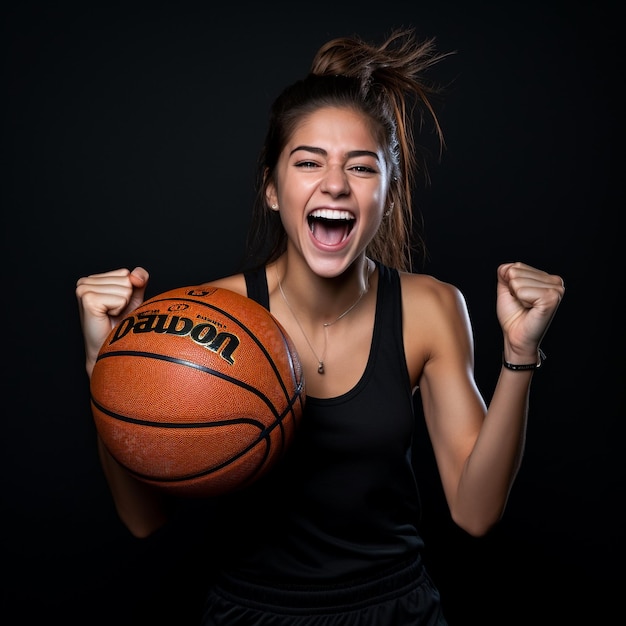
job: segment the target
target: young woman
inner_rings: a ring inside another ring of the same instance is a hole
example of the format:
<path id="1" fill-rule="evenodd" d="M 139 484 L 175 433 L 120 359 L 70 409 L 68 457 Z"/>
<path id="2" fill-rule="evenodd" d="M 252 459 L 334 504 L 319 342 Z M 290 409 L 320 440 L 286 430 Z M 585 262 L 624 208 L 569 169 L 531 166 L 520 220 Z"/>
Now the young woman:
<path id="1" fill-rule="evenodd" d="M 252 297 L 268 308 L 292 337 L 304 366 L 307 394 L 305 413 L 294 446 L 270 474 L 252 487 L 218 499 L 211 529 L 228 548 L 224 559 L 215 554 L 215 584 L 208 593 L 204 625 L 385 626 L 445 625 L 438 592 L 425 571 L 421 556 L 423 544 L 418 527 L 420 504 L 411 461 L 415 390 L 419 395 L 451 516 L 469 535 L 482 536 L 501 518 L 522 457 L 531 379 L 543 356 L 539 346 L 564 293 L 563 279 L 518 261 L 497 267 L 497 316 L 503 330 L 503 365 L 491 401 L 486 405 L 474 381 L 472 332 L 464 299 L 456 287 L 411 270 L 412 192 L 417 165 L 411 111 L 430 115 L 439 129 L 429 98 L 434 92 L 422 74 L 439 59 L 432 40 L 418 41 L 411 30 L 398 30 L 378 46 L 351 37 L 330 41 L 317 52 L 308 76 L 285 89 L 274 103 L 259 166 L 259 188 L 250 233 L 246 271 L 211 283 Z M 143 300 L 149 273 L 139 266 L 80 278 L 76 289 L 85 341 L 87 373 L 91 372 L 98 350 L 113 325 Z M 132 478 L 100 444 L 101 459 L 119 515 L 134 535 L 144 538 L 166 522 L 168 507 L 163 495 Z"/>

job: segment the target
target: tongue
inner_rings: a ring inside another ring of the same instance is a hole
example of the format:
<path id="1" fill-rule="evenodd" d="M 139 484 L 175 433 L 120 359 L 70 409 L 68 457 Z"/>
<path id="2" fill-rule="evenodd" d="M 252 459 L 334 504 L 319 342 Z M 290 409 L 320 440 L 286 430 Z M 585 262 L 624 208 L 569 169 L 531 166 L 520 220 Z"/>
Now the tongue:
<path id="1" fill-rule="evenodd" d="M 343 221 L 321 220 L 315 220 L 312 225 L 312 233 L 315 239 L 321 243 L 328 245 L 334 245 L 340 243 L 348 235 L 348 224 Z"/>

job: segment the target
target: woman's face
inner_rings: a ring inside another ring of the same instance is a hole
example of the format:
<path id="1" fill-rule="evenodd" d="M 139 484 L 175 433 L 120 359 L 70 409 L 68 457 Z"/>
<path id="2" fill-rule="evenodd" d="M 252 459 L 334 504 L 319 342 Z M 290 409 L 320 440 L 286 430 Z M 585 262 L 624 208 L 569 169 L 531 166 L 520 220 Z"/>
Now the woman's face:
<path id="1" fill-rule="evenodd" d="M 366 117 L 351 108 L 325 107 L 307 116 L 299 123 L 280 155 L 276 169 L 275 183 L 268 184 L 266 197 L 269 205 L 277 205 L 290 243 L 304 258 L 311 269 L 319 275 L 330 277 L 340 274 L 362 253 L 377 231 L 383 215 L 389 182 L 389 172 L 382 148 L 377 142 Z"/>

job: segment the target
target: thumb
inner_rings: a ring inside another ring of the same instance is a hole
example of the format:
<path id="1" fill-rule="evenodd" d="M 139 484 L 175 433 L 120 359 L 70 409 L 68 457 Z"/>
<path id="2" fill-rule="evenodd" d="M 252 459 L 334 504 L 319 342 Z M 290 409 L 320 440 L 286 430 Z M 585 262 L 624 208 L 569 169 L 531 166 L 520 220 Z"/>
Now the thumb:
<path id="1" fill-rule="evenodd" d="M 137 308 L 144 300 L 145 294 L 149 279 L 149 274 L 147 270 L 141 266 L 137 266 L 132 271 L 129 276 L 131 282 L 133 286 L 133 293 L 131 297 L 130 304 L 131 309 Z"/>

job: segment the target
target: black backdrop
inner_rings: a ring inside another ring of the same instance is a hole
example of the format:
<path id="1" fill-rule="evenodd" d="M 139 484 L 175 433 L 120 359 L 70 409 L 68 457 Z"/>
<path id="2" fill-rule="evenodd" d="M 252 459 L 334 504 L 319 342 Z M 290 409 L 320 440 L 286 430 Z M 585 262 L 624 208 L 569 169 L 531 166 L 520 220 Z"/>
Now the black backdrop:
<path id="1" fill-rule="evenodd" d="M 123 266 L 145 265 L 153 274 L 149 294 L 231 273 L 239 260 L 252 197 L 253 171 L 270 101 L 284 85 L 303 75 L 317 46 L 332 36 L 355 33 L 378 40 L 393 27 L 413 24 L 424 36 L 437 36 L 439 49 L 458 51 L 434 71 L 441 82 L 453 81 L 439 110 L 448 146 L 440 163 L 431 164 L 431 185 L 418 191 L 430 255 L 424 270 L 459 286 L 466 296 L 476 333 L 477 380 L 488 396 L 499 370 L 500 338 L 494 311 L 496 265 L 517 258 L 565 276 L 568 292 L 544 343 L 549 360 L 535 377 L 525 461 L 501 524 L 486 539 L 470 539 L 449 522 L 427 442 L 419 444 L 416 458 L 424 500 L 428 566 L 443 595 L 451 626 L 561 623 L 595 613 L 590 623 L 601 624 L 615 608 L 623 582 L 623 492 L 624 346 L 620 294 L 624 273 L 618 246 L 617 215 L 624 209 L 623 100 L 624 67 L 620 59 L 616 12 L 603 2 L 390 2 L 375 7 L 360 3 L 296 3 L 289 7 L 227 3 L 154 3 L 141 9 L 130 3 L 19 3 L 19 8 L 2 10 L 5 110 L 3 118 L 4 398 L 2 443 L 3 607 L 20 624 L 42 623 L 48 618 L 64 624 L 197 624 L 209 554 L 202 553 L 201 521 L 183 517 L 176 529 L 145 541 L 132 540 L 117 519 L 97 462 L 74 289 L 78 276 Z"/>

